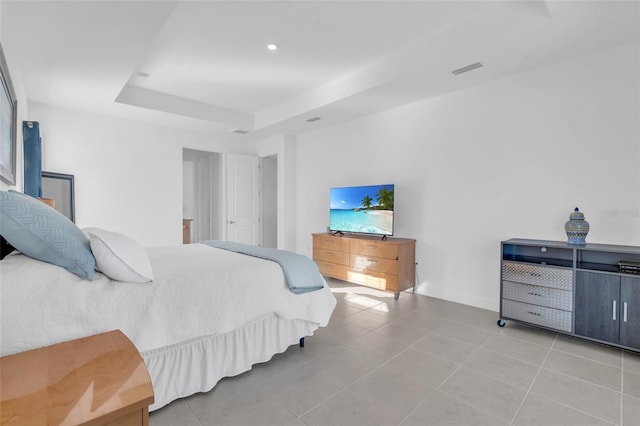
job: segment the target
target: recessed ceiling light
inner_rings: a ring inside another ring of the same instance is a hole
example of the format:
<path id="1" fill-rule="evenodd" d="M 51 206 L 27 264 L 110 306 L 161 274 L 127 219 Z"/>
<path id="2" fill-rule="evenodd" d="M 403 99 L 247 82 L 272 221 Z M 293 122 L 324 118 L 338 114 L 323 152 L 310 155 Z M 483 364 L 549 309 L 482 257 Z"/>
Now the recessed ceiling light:
<path id="1" fill-rule="evenodd" d="M 267 45 L 267 49 L 271 51 L 275 51 L 278 50 L 279 47 L 278 44 L 274 43 L 270 43 L 268 44 Z"/>

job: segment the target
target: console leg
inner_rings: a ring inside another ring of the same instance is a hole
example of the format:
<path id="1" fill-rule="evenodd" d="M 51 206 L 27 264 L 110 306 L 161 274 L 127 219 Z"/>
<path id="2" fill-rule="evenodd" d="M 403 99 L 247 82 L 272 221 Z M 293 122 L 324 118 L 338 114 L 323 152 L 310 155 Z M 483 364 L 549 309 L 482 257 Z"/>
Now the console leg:
<path id="1" fill-rule="evenodd" d="M 301 339 L 300 337 L 299 345 L 301 348 L 304 347 L 305 342 L 305 338 L 303 336 Z"/>
<path id="2" fill-rule="evenodd" d="M 398 300 L 399 298 L 400 293 L 399 292 L 395 292 L 394 295 L 394 300 Z"/>

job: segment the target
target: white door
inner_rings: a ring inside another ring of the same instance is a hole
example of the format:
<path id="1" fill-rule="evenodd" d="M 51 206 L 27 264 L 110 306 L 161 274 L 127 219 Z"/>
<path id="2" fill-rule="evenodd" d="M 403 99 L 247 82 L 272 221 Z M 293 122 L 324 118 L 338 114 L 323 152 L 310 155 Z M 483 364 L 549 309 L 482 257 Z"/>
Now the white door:
<path id="1" fill-rule="evenodd" d="M 227 240 L 246 244 L 259 245 L 260 226 L 259 161 L 258 157 L 233 154 L 228 154 L 226 167 L 227 181 Z"/>

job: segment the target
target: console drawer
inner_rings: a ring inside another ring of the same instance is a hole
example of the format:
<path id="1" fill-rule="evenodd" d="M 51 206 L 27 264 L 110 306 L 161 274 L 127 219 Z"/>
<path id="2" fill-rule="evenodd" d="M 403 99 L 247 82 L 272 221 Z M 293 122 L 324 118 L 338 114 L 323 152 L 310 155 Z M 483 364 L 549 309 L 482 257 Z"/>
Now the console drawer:
<path id="1" fill-rule="evenodd" d="M 568 332 L 572 332 L 572 312 L 545 307 L 504 299 L 502 302 L 502 308 L 501 317 L 509 318 L 523 321 L 551 328 Z"/>
<path id="2" fill-rule="evenodd" d="M 350 243 L 350 252 L 353 253 L 366 256 L 370 256 L 389 259 L 398 259 L 398 246 L 395 244 L 364 239 L 360 240 L 352 239 Z"/>
<path id="3" fill-rule="evenodd" d="M 350 256 L 350 266 L 352 270 L 361 272 L 368 271 L 366 272 L 372 271 L 398 275 L 398 261 L 394 259 L 389 259 L 367 256 L 351 253 Z"/>
<path id="4" fill-rule="evenodd" d="M 561 290 L 553 288 L 512 282 L 508 281 L 503 281 L 503 298 L 518 301 L 534 304 L 567 311 L 572 311 L 573 303 L 573 294 L 571 291 Z"/>
<path id="5" fill-rule="evenodd" d="M 338 251 L 349 252 L 349 240 L 339 237 L 328 235 L 319 235 L 313 234 L 313 246 L 315 247 L 333 250 Z"/>
<path id="6" fill-rule="evenodd" d="M 382 290 L 398 292 L 398 276 L 379 272 L 371 271 L 362 272 L 351 270 L 348 273 L 348 281 L 354 283 Z"/>
<path id="7" fill-rule="evenodd" d="M 349 265 L 349 252 L 338 251 L 327 249 L 315 247 L 313 249 L 313 259 L 342 265 Z"/>
<path id="8" fill-rule="evenodd" d="M 321 274 L 346 281 L 348 278 L 348 266 L 316 260 L 316 263 Z"/>
<path id="9" fill-rule="evenodd" d="M 502 280 L 535 285 L 560 289 L 565 290 L 572 291 L 573 274 L 571 269 L 567 269 L 514 262 L 502 261 Z"/>

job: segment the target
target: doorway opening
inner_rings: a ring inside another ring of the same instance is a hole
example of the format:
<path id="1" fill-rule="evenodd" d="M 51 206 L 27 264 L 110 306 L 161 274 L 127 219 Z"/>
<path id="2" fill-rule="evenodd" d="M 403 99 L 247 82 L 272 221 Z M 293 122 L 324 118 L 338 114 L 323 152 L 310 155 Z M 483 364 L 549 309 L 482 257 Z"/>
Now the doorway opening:
<path id="1" fill-rule="evenodd" d="M 214 239 L 221 239 L 222 233 L 222 209 L 222 154 L 183 148 L 183 220 L 184 242 L 196 242 Z"/>

